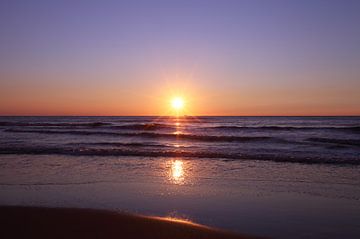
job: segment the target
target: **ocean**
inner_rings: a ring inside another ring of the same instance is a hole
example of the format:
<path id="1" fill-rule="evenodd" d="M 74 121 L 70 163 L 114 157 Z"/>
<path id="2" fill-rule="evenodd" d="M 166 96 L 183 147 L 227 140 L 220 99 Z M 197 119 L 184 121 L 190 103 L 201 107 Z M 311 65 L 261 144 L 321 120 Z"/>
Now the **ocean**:
<path id="1" fill-rule="evenodd" d="M 112 156 L 136 156 L 169 157 L 204 158 L 235 160 L 264 160 L 286 162 L 345 164 L 360 165 L 360 117 L 187 117 L 183 118 L 161 117 L 0 117 L 1 143 L 0 154 L 37 154 Z"/>
<path id="2" fill-rule="evenodd" d="M 148 215 L 175 217 L 242 233 L 279 238 L 360 238 L 360 117 L 186 117 L 0 117 L 0 205 L 32 205 L 70 207 L 104 208 Z"/>

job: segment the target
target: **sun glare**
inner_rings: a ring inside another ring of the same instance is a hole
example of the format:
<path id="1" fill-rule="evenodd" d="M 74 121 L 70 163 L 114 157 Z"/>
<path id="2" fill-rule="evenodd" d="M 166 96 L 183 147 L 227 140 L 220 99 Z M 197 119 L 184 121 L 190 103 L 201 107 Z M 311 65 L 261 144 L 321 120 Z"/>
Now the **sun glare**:
<path id="1" fill-rule="evenodd" d="M 183 98 L 179 97 L 176 97 L 172 99 L 171 104 L 172 108 L 176 110 L 181 110 L 184 106 L 184 102 Z"/>
<path id="2" fill-rule="evenodd" d="M 174 184 L 181 185 L 184 183 L 185 178 L 184 165 L 183 161 L 179 160 L 176 160 L 171 162 L 170 179 Z"/>

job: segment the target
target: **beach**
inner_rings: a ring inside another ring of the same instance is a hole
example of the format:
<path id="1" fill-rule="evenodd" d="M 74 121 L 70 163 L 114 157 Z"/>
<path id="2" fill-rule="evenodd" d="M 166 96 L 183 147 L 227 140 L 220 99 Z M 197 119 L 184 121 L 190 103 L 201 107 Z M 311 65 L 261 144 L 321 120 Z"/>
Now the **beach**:
<path id="1" fill-rule="evenodd" d="M 122 238 L 126 239 L 135 238 L 146 238 L 163 239 L 167 238 L 198 239 L 210 239 L 214 238 L 235 239 L 250 239 L 255 237 L 242 236 L 227 232 L 184 221 L 179 221 L 163 218 L 156 218 L 140 216 L 102 210 L 86 209 L 52 208 L 20 207 L 0 207 L 0 222 L 2 227 L 1 234 L 2 238 L 110 238 Z"/>
<path id="2" fill-rule="evenodd" d="M 288 163 L 253 161 L 223 161 L 207 159 L 192 159 L 182 160 L 171 158 L 108 157 L 104 162 L 104 158 L 48 155 L 25 155 L 15 157 L 11 154 L 1 157 L 1 166 L 0 204 L 4 205 L 103 209 L 125 213 L 159 217 L 175 218 L 243 234 L 274 238 L 357 238 L 360 233 L 359 226 L 360 204 L 359 171 L 357 167 L 344 167 L 324 165 L 307 165 Z"/>
<path id="3" fill-rule="evenodd" d="M 0 238 L 101 238 L 202 239 L 241 238 L 305 239 L 360 239 L 360 1 L 327 1 L 323 0 L 305 1 L 202 0 L 180 1 L 159 0 L 51 1 L 20 0 L 0 2 Z"/>

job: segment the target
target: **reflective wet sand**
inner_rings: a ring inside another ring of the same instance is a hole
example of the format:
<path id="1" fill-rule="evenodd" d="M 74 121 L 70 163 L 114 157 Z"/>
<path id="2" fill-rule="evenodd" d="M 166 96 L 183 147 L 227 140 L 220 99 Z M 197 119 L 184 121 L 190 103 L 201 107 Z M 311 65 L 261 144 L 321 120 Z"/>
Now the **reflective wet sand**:
<path id="1" fill-rule="evenodd" d="M 114 209 L 127 212 L 180 219 L 248 234 L 280 238 L 297 237 L 317 238 L 321 237 L 334 238 L 357 238 L 360 234 L 359 226 L 360 216 L 360 189 L 359 168 L 351 166 L 313 165 L 252 161 L 236 161 L 204 159 L 113 157 L 25 156 L 2 155 L 1 159 L 0 180 L 0 204 L 5 205 L 27 205 L 96 208 Z"/>

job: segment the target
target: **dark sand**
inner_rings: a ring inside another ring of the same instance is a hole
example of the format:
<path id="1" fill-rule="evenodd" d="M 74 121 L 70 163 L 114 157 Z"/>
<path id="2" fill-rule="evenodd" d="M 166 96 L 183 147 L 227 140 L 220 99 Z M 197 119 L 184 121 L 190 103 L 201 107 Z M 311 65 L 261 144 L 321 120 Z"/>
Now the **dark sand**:
<path id="1" fill-rule="evenodd" d="M 194 238 L 198 239 L 233 238 L 253 238 L 255 237 L 242 236 L 203 226 L 187 222 L 182 222 L 171 220 L 164 218 L 158 218 L 139 216 L 103 210 L 85 209 L 44 208 L 30 207 L 22 207 L 0 206 L 0 238 L 85 238 L 89 239 L 94 238 L 140 238 L 163 239 L 187 239 Z"/>

